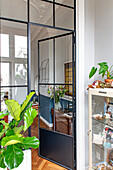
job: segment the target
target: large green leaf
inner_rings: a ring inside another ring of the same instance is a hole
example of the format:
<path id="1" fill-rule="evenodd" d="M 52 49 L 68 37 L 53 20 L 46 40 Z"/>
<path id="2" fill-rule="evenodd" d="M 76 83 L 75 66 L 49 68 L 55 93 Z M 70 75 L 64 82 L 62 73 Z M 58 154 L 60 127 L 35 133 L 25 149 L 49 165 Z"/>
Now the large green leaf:
<path id="1" fill-rule="evenodd" d="M 1 133 L 3 129 L 3 125 L 1 124 L 0 124 L 0 131 Z"/>
<path id="2" fill-rule="evenodd" d="M 3 120 L 1 120 L 0 123 L 4 125 L 5 126 L 7 126 L 10 125 Z"/>
<path id="3" fill-rule="evenodd" d="M 5 149 L 1 149 L 0 153 L 1 151 L 0 156 L 0 167 L 2 168 L 6 168 L 6 166 L 4 162 L 4 157 L 6 150 Z"/>
<path id="4" fill-rule="evenodd" d="M 23 129 L 23 125 L 19 127 L 14 127 L 14 129 L 13 129 L 15 133 L 15 134 L 19 134 Z"/>
<path id="5" fill-rule="evenodd" d="M 26 96 L 26 101 L 25 99 L 21 106 L 21 112 L 23 112 L 26 108 L 27 107 L 30 100 L 35 93 L 36 92 L 30 92 L 28 96 Z"/>
<path id="6" fill-rule="evenodd" d="M 18 143 L 22 143 L 23 142 L 23 138 L 19 138 L 17 135 L 13 135 L 11 136 L 7 136 L 2 139 L 1 144 L 3 147 L 10 145 L 17 144 Z"/>
<path id="7" fill-rule="evenodd" d="M 107 66 L 109 65 L 104 65 L 102 66 L 101 66 L 99 70 L 99 74 L 104 73 L 107 71 L 109 67 Z"/>
<path id="8" fill-rule="evenodd" d="M 108 65 L 107 64 L 107 62 L 102 62 L 97 64 L 100 66 Z"/>
<path id="9" fill-rule="evenodd" d="M 9 115 L 9 112 L 7 110 L 3 110 L 5 111 L 0 112 L 0 119 L 7 115 Z"/>
<path id="10" fill-rule="evenodd" d="M 16 145 L 9 145 L 11 146 L 7 146 L 6 154 L 5 155 L 5 160 L 4 158 L 6 166 L 10 169 L 12 169 L 16 168 L 22 163 L 24 154 L 23 153 L 22 149 L 20 148 Z"/>
<path id="11" fill-rule="evenodd" d="M 89 75 L 89 79 L 96 73 L 97 69 L 98 68 L 93 67 L 90 72 Z"/>
<path id="12" fill-rule="evenodd" d="M 19 122 L 20 118 L 21 108 L 18 102 L 14 100 L 6 100 L 6 102 L 5 102 L 7 106 L 7 107 L 11 114 L 17 122 L 18 120 Z"/>
<path id="13" fill-rule="evenodd" d="M 24 149 L 35 148 L 35 149 L 39 147 L 39 142 L 38 137 L 37 139 L 34 135 L 33 137 L 28 137 L 23 139 L 23 147 Z"/>
<path id="14" fill-rule="evenodd" d="M 9 129 L 9 126 L 8 125 L 6 126 L 5 127 L 2 131 L 1 133 L 0 131 L 0 139 L 2 137 L 5 132 Z"/>
<path id="15" fill-rule="evenodd" d="M 37 115 L 37 111 L 36 110 L 32 108 L 28 108 L 25 113 L 24 116 L 24 126 L 23 130 L 25 131 L 30 127 L 33 122 L 33 120 Z"/>
<path id="16" fill-rule="evenodd" d="M 5 134 L 7 135 L 5 136 L 10 136 L 15 135 L 14 130 L 7 130 Z"/>

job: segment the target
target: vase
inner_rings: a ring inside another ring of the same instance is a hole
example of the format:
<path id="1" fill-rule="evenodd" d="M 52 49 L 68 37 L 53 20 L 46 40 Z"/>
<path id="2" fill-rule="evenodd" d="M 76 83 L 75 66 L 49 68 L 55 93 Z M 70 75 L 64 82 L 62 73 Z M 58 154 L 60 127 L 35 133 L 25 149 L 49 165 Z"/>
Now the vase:
<path id="1" fill-rule="evenodd" d="M 113 80 L 113 79 L 105 79 L 105 83 L 107 83 L 112 84 Z"/>
<path id="2" fill-rule="evenodd" d="M 58 103 L 55 103 L 55 108 L 56 110 L 60 110 L 61 109 L 61 105 L 59 101 Z"/>

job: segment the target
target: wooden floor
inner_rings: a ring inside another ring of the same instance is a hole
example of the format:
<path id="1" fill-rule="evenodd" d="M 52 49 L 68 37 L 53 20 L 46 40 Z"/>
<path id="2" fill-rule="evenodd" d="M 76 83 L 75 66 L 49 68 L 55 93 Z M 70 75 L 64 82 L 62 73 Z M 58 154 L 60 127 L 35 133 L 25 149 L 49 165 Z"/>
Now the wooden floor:
<path id="1" fill-rule="evenodd" d="M 38 156 L 38 149 L 32 149 L 32 170 L 66 170 L 66 169 L 53 163 L 42 158 Z M 34 120 L 34 121 L 31 128 L 31 135 L 34 136 L 38 137 L 38 118 L 37 116 Z M 40 122 L 41 126 L 42 127 L 49 128 L 42 122 Z"/>

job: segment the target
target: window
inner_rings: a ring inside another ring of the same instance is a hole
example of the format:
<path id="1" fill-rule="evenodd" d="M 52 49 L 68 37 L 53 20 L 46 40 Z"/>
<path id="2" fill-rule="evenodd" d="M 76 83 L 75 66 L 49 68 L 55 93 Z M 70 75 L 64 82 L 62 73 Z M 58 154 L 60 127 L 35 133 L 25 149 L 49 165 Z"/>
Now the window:
<path id="1" fill-rule="evenodd" d="M 2 41 L 1 46 L 1 57 L 9 57 L 9 35 L 7 34 L 1 34 L 1 43 Z"/>
<path id="2" fill-rule="evenodd" d="M 15 57 L 20 58 L 27 58 L 27 37 L 23 36 L 21 36 L 15 35 Z"/>

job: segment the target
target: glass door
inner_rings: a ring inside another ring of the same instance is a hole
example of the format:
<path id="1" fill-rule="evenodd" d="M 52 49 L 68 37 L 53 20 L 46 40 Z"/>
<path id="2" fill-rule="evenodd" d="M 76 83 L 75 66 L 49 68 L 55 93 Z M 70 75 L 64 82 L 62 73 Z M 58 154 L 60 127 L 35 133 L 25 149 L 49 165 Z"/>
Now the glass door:
<path id="1" fill-rule="evenodd" d="M 74 33 L 68 33 L 60 35 L 39 40 L 38 43 L 38 82 L 39 104 L 39 138 L 40 142 L 39 155 L 40 156 L 47 159 L 52 161 L 66 168 L 70 169 L 74 169 L 74 162 L 75 158 L 74 153 L 74 130 L 75 124 L 74 126 L 75 112 L 75 71 L 74 48 Z"/>

